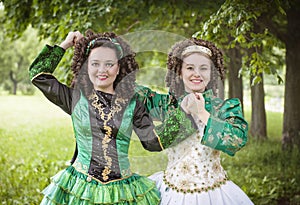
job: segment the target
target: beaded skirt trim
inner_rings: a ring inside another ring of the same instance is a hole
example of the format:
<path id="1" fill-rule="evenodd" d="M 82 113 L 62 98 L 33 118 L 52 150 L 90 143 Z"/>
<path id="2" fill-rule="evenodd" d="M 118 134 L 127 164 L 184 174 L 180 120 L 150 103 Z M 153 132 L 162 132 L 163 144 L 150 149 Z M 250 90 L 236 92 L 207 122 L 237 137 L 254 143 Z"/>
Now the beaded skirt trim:
<path id="1" fill-rule="evenodd" d="M 178 192 L 181 192 L 185 194 L 188 193 L 197 193 L 206 192 L 210 190 L 213 190 L 220 187 L 228 181 L 228 179 L 226 178 L 223 179 L 215 182 L 213 185 L 209 186 L 202 187 L 200 188 L 188 189 L 179 187 L 173 184 L 167 180 L 165 174 L 163 176 L 163 182 L 170 188 Z"/>

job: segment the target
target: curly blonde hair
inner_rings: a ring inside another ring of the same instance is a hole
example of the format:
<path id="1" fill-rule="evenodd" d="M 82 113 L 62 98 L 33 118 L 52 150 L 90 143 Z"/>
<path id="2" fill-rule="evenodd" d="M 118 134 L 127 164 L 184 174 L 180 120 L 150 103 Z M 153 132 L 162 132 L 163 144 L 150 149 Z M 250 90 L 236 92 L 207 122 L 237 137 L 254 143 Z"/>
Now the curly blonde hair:
<path id="1" fill-rule="evenodd" d="M 135 54 L 127 42 L 112 32 L 96 33 L 91 30 L 87 30 L 84 37 L 77 41 L 75 45 L 74 54 L 72 61 L 71 69 L 73 73 L 72 87 L 79 87 L 87 97 L 91 94 L 93 86 L 88 76 L 87 69 L 87 60 L 89 56 L 90 51 L 94 48 L 99 47 L 107 47 L 111 48 L 115 50 L 118 57 L 118 63 L 120 67 L 119 73 L 116 78 L 113 84 L 113 88 L 115 89 L 117 95 L 121 96 L 123 98 L 128 98 L 132 97 L 134 90 L 134 83 L 136 80 L 136 71 L 140 68 L 135 60 Z"/>
<path id="2" fill-rule="evenodd" d="M 223 81 L 225 77 L 225 71 L 223 59 L 223 55 L 220 49 L 219 49 L 211 42 L 201 39 L 192 38 L 188 39 L 175 43 L 168 54 L 167 66 L 168 70 L 165 81 L 167 87 L 169 87 L 171 93 L 177 98 L 183 95 L 185 91 L 183 82 L 180 77 L 181 73 L 183 60 L 182 57 L 182 53 L 184 49 L 190 46 L 195 45 L 203 46 L 207 48 L 212 52 L 212 56 L 210 57 L 212 64 L 212 70 L 211 79 L 208 85 L 207 84 L 207 89 L 213 89 L 213 91 L 217 91 L 216 90 L 217 83 L 216 82 L 218 77 Z"/>

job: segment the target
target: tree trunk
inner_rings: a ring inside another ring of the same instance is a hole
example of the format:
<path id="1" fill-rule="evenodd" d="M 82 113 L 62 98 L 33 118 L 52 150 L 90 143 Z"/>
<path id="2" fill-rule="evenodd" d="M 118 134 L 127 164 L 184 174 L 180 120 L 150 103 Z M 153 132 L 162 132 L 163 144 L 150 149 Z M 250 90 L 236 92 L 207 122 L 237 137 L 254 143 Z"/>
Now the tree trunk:
<path id="1" fill-rule="evenodd" d="M 13 84 L 13 88 L 12 93 L 14 95 L 16 95 L 17 91 L 17 87 L 18 81 L 14 78 L 13 71 L 10 71 L 10 75 L 9 75 L 11 80 Z"/>
<path id="2" fill-rule="evenodd" d="M 267 137 L 266 113 L 265 108 L 265 102 L 264 98 L 265 96 L 263 84 L 263 76 L 261 73 L 260 78 L 261 76 L 262 80 L 260 83 L 253 86 L 251 86 L 251 105 L 252 109 L 251 116 L 251 123 L 249 132 L 251 136 L 254 136 L 260 139 L 266 139 Z M 250 81 L 250 85 L 252 81 L 252 79 L 251 78 Z"/>
<path id="3" fill-rule="evenodd" d="M 300 53 L 300 26 L 299 22 L 300 16 L 300 12 L 296 7 L 292 7 L 287 13 L 288 22 L 287 31 L 288 32 L 285 44 L 286 44 L 286 69 L 285 86 L 284 109 L 283 124 L 282 147 L 284 150 L 288 149 L 292 149 L 294 144 L 300 149 L 300 107 L 299 109 L 300 101 L 300 69 L 299 65 Z"/>
<path id="4" fill-rule="evenodd" d="M 239 98 L 243 107 L 243 86 L 242 77 L 239 77 L 239 70 L 241 69 L 242 65 L 241 55 L 239 49 L 235 47 L 236 48 L 229 49 L 228 51 L 228 55 L 230 59 L 229 66 L 229 78 L 228 82 L 229 92 L 229 98 Z"/>

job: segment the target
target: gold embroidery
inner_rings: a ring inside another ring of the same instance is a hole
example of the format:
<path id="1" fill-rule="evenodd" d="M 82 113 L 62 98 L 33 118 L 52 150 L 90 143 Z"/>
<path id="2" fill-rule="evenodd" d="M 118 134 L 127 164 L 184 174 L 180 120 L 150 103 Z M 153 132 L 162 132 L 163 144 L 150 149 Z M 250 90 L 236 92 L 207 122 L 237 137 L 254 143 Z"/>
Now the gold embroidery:
<path id="1" fill-rule="evenodd" d="M 112 159 L 108 154 L 108 144 L 110 143 L 111 139 L 112 131 L 112 127 L 107 123 L 111 120 L 115 113 L 121 111 L 121 104 L 126 102 L 126 100 L 121 98 L 117 98 L 115 99 L 115 103 L 107 113 L 104 112 L 104 109 L 102 105 L 99 101 L 99 97 L 94 90 L 89 99 L 92 100 L 92 106 L 97 110 L 99 115 L 100 115 L 101 120 L 103 120 L 103 129 L 105 130 L 104 137 L 102 141 L 102 145 L 104 158 L 106 162 L 106 164 L 102 173 L 102 177 L 104 181 L 106 181 L 110 178 L 107 176 L 111 173 Z"/>
<path id="2" fill-rule="evenodd" d="M 113 180 L 106 182 L 104 182 L 90 175 L 85 171 L 83 170 L 77 170 L 77 168 L 73 165 L 75 164 L 71 165 L 74 167 L 76 171 L 86 176 L 86 181 L 89 182 L 93 181 L 93 180 L 101 184 L 107 184 L 112 182 L 121 181 L 125 179 L 127 179 L 131 177 L 132 175 L 130 171 L 128 173 L 126 176 L 118 179 Z"/>
<path id="3" fill-rule="evenodd" d="M 216 181 L 215 182 L 215 183 L 210 186 L 196 188 L 186 189 L 187 188 L 182 188 L 182 186 L 185 187 L 183 186 L 187 183 L 184 181 L 183 180 L 179 186 L 178 186 L 168 181 L 166 177 L 166 172 L 163 177 L 163 180 L 166 185 L 170 188 L 178 192 L 187 193 L 193 193 L 198 192 L 196 193 L 206 192 L 210 190 L 214 190 L 214 189 L 219 187 L 226 183 L 228 181 L 227 177 L 225 177 Z M 193 185 L 196 186 L 196 184 Z M 205 185 L 204 183 L 203 185 Z"/>

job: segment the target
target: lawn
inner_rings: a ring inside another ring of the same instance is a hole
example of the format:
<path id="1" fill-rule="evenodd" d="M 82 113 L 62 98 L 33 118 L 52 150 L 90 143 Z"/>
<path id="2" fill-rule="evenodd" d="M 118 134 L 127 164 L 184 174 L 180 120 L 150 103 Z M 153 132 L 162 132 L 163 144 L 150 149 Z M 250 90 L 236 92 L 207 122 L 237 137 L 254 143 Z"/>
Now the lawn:
<path id="1" fill-rule="evenodd" d="M 0 96 L 0 148 L 1 152 L 0 159 L 0 200 L 2 204 L 39 204 L 42 197 L 40 193 L 49 182 L 50 178 L 60 170 L 66 167 L 72 155 L 74 148 L 74 139 L 71 120 L 61 109 L 53 105 L 40 95 L 33 96 Z M 228 174 L 229 178 L 242 188 L 256 204 L 300 204 L 300 176 L 299 153 L 295 151 L 287 154 L 282 154 L 280 141 L 282 125 L 282 113 L 267 112 L 269 138 L 265 141 L 259 141 L 254 139 L 250 139 L 248 144 L 233 157 L 222 155 L 222 163 Z M 166 158 L 164 153 L 151 153 L 144 150 L 135 136 L 129 151 L 133 171 L 137 172 L 144 175 L 149 175 L 164 168 L 166 164 Z M 249 120 L 250 113 L 246 108 L 246 116 Z"/>

